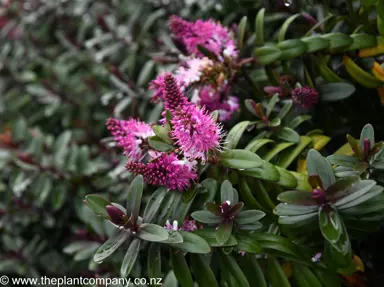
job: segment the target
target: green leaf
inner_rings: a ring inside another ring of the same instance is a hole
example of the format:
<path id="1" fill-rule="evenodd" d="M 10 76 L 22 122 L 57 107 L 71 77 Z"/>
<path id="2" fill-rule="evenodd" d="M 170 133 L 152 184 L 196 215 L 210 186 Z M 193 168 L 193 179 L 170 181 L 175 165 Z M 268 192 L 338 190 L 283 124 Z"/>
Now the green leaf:
<path id="1" fill-rule="evenodd" d="M 170 132 L 169 126 L 164 127 L 159 125 L 156 125 L 152 127 L 152 128 L 157 137 L 161 138 L 164 142 L 170 145 L 173 143 L 169 136 L 169 132 Z"/>
<path id="2" fill-rule="evenodd" d="M 263 8 L 258 11 L 255 21 L 256 42 L 256 45 L 259 46 L 263 46 L 264 44 L 264 20 L 265 8 Z"/>
<path id="3" fill-rule="evenodd" d="M 139 233 L 138 231 L 137 235 L 138 237 L 144 240 L 154 242 L 163 241 L 168 239 L 168 231 L 163 227 L 155 224 L 145 223 L 144 223 L 140 225 Z"/>
<path id="4" fill-rule="evenodd" d="M 329 48 L 330 44 L 330 40 L 323 38 L 320 36 L 311 36 L 309 37 L 301 38 L 301 41 L 305 43 L 307 46 L 307 53 L 312 53 Z"/>
<path id="5" fill-rule="evenodd" d="M 342 230 L 341 235 L 337 243 L 332 244 L 326 240 L 324 246 L 324 257 L 325 261 L 329 267 L 335 269 L 348 267 L 351 263 L 352 259 L 352 252 L 351 245 L 349 239 L 348 234 L 343 223 L 341 225 Z"/>
<path id="6" fill-rule="evenodd" d="M 233 222 L 232 220 L 228 222 L 224 222 L 220 223 L 216 232 L 216 238 L 219 244 L 222 245 L 226 243 L 229 239 L 232 233 L 233 226 Z"/>
<path id="7" fill-rule="evenodd" d="M 255 255 L 246 255 L 244 264 L 241 267 L 244 272 L 246 277 L 249 282 L 250 286 L 265 287 L 267 287 L 267 285 L 262 268 L 261 267 L 257 260 Z"/>
<path id="8" fill-rule="evenodd" d="M 257 178 L 269 181 L 278 181 L 280 177 L 280 173 L 278 171 L 275 166 L 267 162 L 263 162 L 265 163 L 259 168 L 254 168 L 241 171 L 241 173 Z"/>
<path id="9" fill-rule="evenodd" d="M 233 188 L 231 182 L 227 180 L 226 180 L 222 183 L 221 188 L 221 202 L 229 201 L 231 206 L 232 206 L 238 203 L 238 195 L 237 191 Z"/>
<path id="10" fill-rule="evenodd" d="M 142 175 L 137 175 L 133 180 L 130 185 L 128 189 L 127 206 L 127 215 L 131 215 L 130 220 L 134 224 L 136 224 L 140 209 L 142 195 L 143 193 L 143 179 Z"/>
<path id="11" fill-rule="evenodd" d="M 278 38 L 277 36 L 278 42 L 281 42 L 285 40 L 285 36 L 288 29 L 291 23 L 301 15 L 301 14 L 297 13 L 299 14 L 295 14 L 286 19 L 286 20 L 283 24 L 278 34 Z"/>
<path id="12" fill-rule="evenodd" d="M 283 127 L 279 133 L 278 136 L 279 138 L 290 142 L 299 143 L 300 141 L 300 136 L 297 132 L 292 129 L 287 127 Z"/>
<path id="13" fill-rule="evenodd" d="M 68 146 L 70 142 L 71 138 L 71 132 L 69 131 L 65 131 L 59 135 L 53 147 L 53 157 L 54 165 L 59 169 L 63 167 L 65 162 L 66 157 L 68 153 Z"/>
<path id="14" fill-rule="evenodd" d="M 131 243 L 126 253 L 121 266 L 120 272 L 120 276 L 124 278 L 126 278 L 130 273 L 133 267 L 136 262 L 140 249 L 141 241 L 140 239 L 136 238 Z"/>
<path id="15" fill-rule="evenodd" d="M 328 33 L 330 34 L 325 34 L 321 36 L 324 38 L 330 40 L 330 49 L 335 49 L 344 48 L 350 46 L 352 43 L 353 45 L 353 39 L 348 35 L 341 33 Z"/>
<path id="16" fill-rule="evenodd" d="M 312 141 L 311 137 L 305 136 L 301 136 L 300 139 L 300 143 L 297 145 L 290 148 L 286 150 L 281 154 L 280 155 L 278 159 L 277 166 L 284 168 L 288 168 L 292 163 L 299 155 Z"/>
<path id="17" fill-rule="evenodd" d="M 247 18 L 245 15 L 241 20 L 238 26 L 237 37 L 237 45 L 239 49 L 240 50 L 241 50 L 243 46 L 245 30 L 247 25 Z"/>
<path id="18" fill-rule="evenodd" d="M 270 161 L 272 159 L 279 153 L 285 149 L 295 144 L 292 142 L 287 142 L 289 143 L 283 142 L 278 144 L 263 157 L 264 160 L 266 161 Z"/>
<path id="19" fill-rule="evenodd" d="M 221 262 L 221 266 L 225 266 L 225 269 L 227 269 L 230 275 L 233 276 L 238 287 L 250 287 L 250 286 L 246 278 L 241 269 L 238 265 L 235 259 L 231 256 L 221 253 L 220 256 Z"/>
<path id="20" fill-rule="evenodd" d="M 287 191 L 279 194 L 277 198 L 279 201 L 291 204 L 306 205 L 317 205 L 316 201 L 312 199 L 312 193 L 307 191 L 291 190 L 293 191 Z"/>
<path id="21" fill-rule="evenodd" d="M 362 151 L 364 148 L 364 140 L 365 138 L 369 139 L 370 143 L 370 148 L 371 150 L 374 146 L 375 145 L 374 130 L 371 124 L 368 124 L 364 126 L 361 132 L 360 139 L 360 147 Z"/>
<path id="22" fill-rule="evenodd" d="M 312 117 L 309 115 L 301 115 L 296 117 L 291 121 L 290 125 L 289 123 L 289 128 L 293 129 L 297 128 L 300 124 L 311 119 Z"/>
<path id="23" fill-rule="evenodd" d="M 172 212 L 172 218 L 178 221 L 179 222 L 183 222 L 184 218 L 186 217 L 193 202 L 197 194 L 197 192 L 194 192 L 191 198 L 188 202 L 185 202 L 184 198 L 184 194 L 182 193 L 179 194 Z"/>
<path id="24" fill-rule="evenodd" d="M 161 268 L 161 249 L 159 245 L 154 243 L 152 243 L 148 249 L 147 268 L 148 277 L 151 278 L 160 278 L 162 277 Z M 162 285 L 152 284 L 149 286 L 153 287 L 156 286 L 160 286 Z"/>
<path id="25" fill-rule="evenodd" d="M 190 264 L 193 272 L 195 276 L 194 277 L 200 287 L 219 287 L 219 285 L 210 266 L 208 262 L 208 258 L 207 257 L 206 259 L 204 255 L 196 254 L 191 254 L 190 257 Z"/>
<path id="26" fill-rule="evenodd" d="M 175 251 L 171 249 L 170 252 L 171 263 L 172 269 L 176 277 L 179 284 L 183 287 L 194 287 L 194 283 L 188 265 L 186 261 L 183 253 L 178 251 Z"/>
<path id="27" fill-rule="evenodd" d="M 123 230 L 119 230 L 111 237 L 98 249 L 93 258 L 96 263 L 101 263 L 114 252 L 116 251 L 119 246 L 120 246 L 129 239 L 130 235 L 129 231 Z"/>
<path id="28" fill-rule="evenodd" d="M 293 216 L 280 216 L 278 220 L 278 223 L 281 224 L 290 225 L 294 225 L 297 227 L 311 224 L 312 225 L 315 221 L 317 217 L 317 213 L 310 213 L 306 214 Z"/>
<path id="29" fill-rule="evenodd" d="M 359 34 L 352 34 L 351 36 L 353 40 L 353 43 L 345 50 L 348 51 L 361 50 L 363 49 L 375 47 L 377 44 L 377 39 L 376 35 L 371 35 L 363 33 Z"/>
<path id="30" fill-rule="evenodd" d="M 329 241 L 332 245 L 336 243 L 337 243 L 340 238 L 342 231 L 342 226 L 343 226 L 340 218 L 336 210 L 330 207 L 329 210 L 324 207 L 325 206 L 321 206 L 319 210 L 319 223 L 320 229 L 325 239 Z"/>
<path id="31" fill-rule="evenodd" d="M 179 232 L 177 231 L 172 230 L 168 230 L 168 239 L 160 242 L 163 243 L 181 243 L 183 242 L 183 238 Z"/>
<path id="32" fill-rule="evenodd" d="M 358 158 L 353 156 L 343 155 L 330 155 L 332 156 L 328 156 L 327 159 L 330 163 L 334 165 L 338 165 L 348 167 L 353 167 L 360 163 L 361 160 Z"/>
<path id="33" fill-rule="evenodd" d="M 271 287 L 289 287 L 291 286 L 282 269 L 279 263 L 274 257 L 270 256 L 269 256 L 267 260 L 267 271 L 269 282 Z"/>
<path id="34" fill-rule="evenodd" d="M 105 208 L 107 205 L 111 205 L 111 203 L 100 196 L 99 195 L 89 194 L 91 195 L 87 195 L 85 198 L 87 205 L 95 214 L 100 216 L 106 219 L 110 219 L 110 218 Z"/>
<path id="35" fill-rule="evenodd" d="M 148 82 L 151 78 L 152 72 L 155 65 L 154 61 L 150 60 L 148 60 L 144 65 L 139 74 L 137 80 L 137 85 L 139 86 L 143 86 L 148 83 Z"/>
<path id="36" fill-rule="evenodd" d="M 225 151 L 220 154 L 220 164 L 226 167 L 236 169 L 245 169 L 257 167 L 261 166 L 263 163 L 263 161 L 259 156 L 252 152 L 245 150 L 238 149 L 235 149 L 231 150 Z"/>
<path id="37" fill-rule="evenodd" d="M 340 210 L 347 209 L 361 204 L 381 194 L 382 193 L 384 188 L 376 185 L 370 191 L 350 202 L 343 205 L 341 205 L 337 208 Z"/>
<path id="38" fill-rule="evenodd" d="M 177 243 L 171 244 L 169 245 L 173 247 L 182 250 L 186 252 L 195 253 L 208 253 L 212 250 L 211 249 L 207 242 L 201 237 L 191 232 L 179 231 L 178 231 L 181 235 L 183 238 L 183 242 L 181 243 Z"/>
<path id="39" fill-rule="evenodd" d="M 244 211 L 239 212 L 235 218 L 235 223 L 240 225 L 252 223 L 258 221 L 265 216 L 265 213 L 259 210 L 248 210 Z"/>
<path id="40" fill-rule="evenodd" d="M 295 282 L 295 286 L 300 287 L 310 287 L 308 286 L 315 287 L 321 287 L 323 286 L 309 268 L 300 264 L 293 263 L 293 271 L 292 275 L 293 279 L 293 282 Z"/>
<path id="41" fill-rule="evenodd" d="M 250 188 L 245 178 L 241 178 L 239 181 L 240 187 L 239 191 L 240 195 L 240 197 L 245 204 L 247 206 L 251 208 L 258 209 L 264 211 L 265 211 L 264 207 L 258 202 L 252 193 Z"/>
<path id="42" fill-rule="evenodd" d="M 292 100 L 290 100 L 286 102 L 279 112 L 277 116 L 278 118 L 283 119 L 284 119 L 284 117 L 288 114 L 291 109 L 293 105 L 293 104 Z"/>
<path id="43" fill-rule="evenodd" d="M 379 0 L 377 2 L 377 25 L 379 32 L 381 36 L 384 36 L 384 5 L 383 1 L 379 1 Z"/>
<path id="44" fill-rule="evenodd" d="M 244 233 L 240 234 L 237 234 L 236 237 L 238 243 L 236 247 L 239 251 L 244 251 L 248 253 L 250 253 L 261 254 L 263 251 L 259 244 L 250 236 L 248 236 Z"/>
<path id="45" fill-rule="evenodd" d="M 259 64 L 263 65 L 267 65 L 272 63 L 278 60 L 282 54 L 281 50 L 276 47 L 272 46 L 262 46 L 264 47 L 256 48 L 254 51 L 254 55 L 255 59 Z"/>
<path id="46" fill-rule="evenodd" d="M 320 95 L 320 99 L 323 101 L 329 101 L 329 102 L 342 100 L 349 97 L 350 96 L 354 93 L 356 89 L 355 88 L 352 84 L 344 82 L 339 82 L 337 83 L 326 83 L 318 86 L 317 89 Z"/>
<path id="47" fill-rule="evenodd" d="M 323 286 L 332 287 L 341 287 L 341 277 L 335 272 L 328 272 L 324 270 L 317 268 L 313 269 L 313 271 L 316 275 L 319 280 L 323 285 Z"/>
<path id="48" fill-rule="evenodd" d="M 267 106 L 266 109 L 266 115 L 268 119 L 277 102 L 279 97 L 278 94 L 275 94 L 269 101 Z"/>
<path id="49" fill-rule="evenodd" d="M 154 149 L 158 151 L 165 152 L 167 152 L 173 150 L 174 148 L 172 145 L 168 144 L 161 139 L 161 138 L 157 136 L 153 136 L 149 138 L 148 142 L 150 146 Z"/>
<path id="50" fill-rule="evenodd" d="M 216 215 L 209 211 L 201 210 L 200 210 L 192 213 L 191 216 L 198 221 L 207 224 L 216 224 L 220 223 L 221 219 L 220 217 Z"/>
<path id="51" fill-rule="evenodd" d="M 244 121 L 235 125 L 229 132 L 226 138 L 226 142 L 225 147 L 229 149 L 235 149 L 242 135 L 248 126 L 250 122 L 248 121 Z"/>
<path id="52" fill-rule="evenodd" d="M 161 187 L 155 191 L 151 196 L 148 201 L 144 211 L 143 218 L 143 222 L 151 222 L 154 217 L 158 211 L 165 197 L 166 193 L 166 189 L 165 187 Z"/>
<path id="53" fill-rule="evenodd" d="M 232 235 L 230 237 L 225 243 L 221 245 L 217 242 L 216 235 L 216 230 L 215 228 L 206 227 L 197 230 L 193 233 L 201 237 L 212 247 L 224 247 L 233 246 L 237 244 L 237 242 L 236 238 Z"/>
<path id="54" fill-rule="evenodd" d="M 347 195 L 336 201 L 334 205 L 337 207 L 340 207 L 364 195 L 370 191 L 376 184 L 376 182 L 372 180 L 363 180 L 354 184 L 348 189 L 347 194 Z"/>
<path id="55" fill-rule="evenodd" d="M 280 177 L 278 181 L 275 183 L 286 188 L 295 188 L 298 186 L 298 182 L 292 172 L 289 171 L 280 167 L 276 166 L 275 168 L 279 171 Z"/>
<path id="56" fill-rule="evenodd" d="M 307 49 L 307 45 L 305 43 L 298 39 L 293 39 L 291 40 L 286 40 L 277 44 L 277 48 L 281 49 L 281 54 L 279 58 L 281 60 L 289 60 L 300 56 L 306 53 Z"/>
<path id="57" fill-rule="evenodd" d="M 313 213 L 317 211 L 319 207 L 315 205 L 305 205 L 291 204 L 287 204 L 283 203 L 276 206 L 275 210 L 274 208 L 274 212 L 276 215 L 283 216 L 295 216 L 300 215 Z"/>
<path id="58" fill-rule="evenodd" d="M 323 184 L 323 188 L 326 189 L 331 185 L 336 182 L 336 180 L 333 169 L 332 168 L 330 163 L 317 151 L 313 149 L 312 149 L 308 152 L 307 159 L 307 163 L 308 175 L 318 175 L 321 179 Z"/>

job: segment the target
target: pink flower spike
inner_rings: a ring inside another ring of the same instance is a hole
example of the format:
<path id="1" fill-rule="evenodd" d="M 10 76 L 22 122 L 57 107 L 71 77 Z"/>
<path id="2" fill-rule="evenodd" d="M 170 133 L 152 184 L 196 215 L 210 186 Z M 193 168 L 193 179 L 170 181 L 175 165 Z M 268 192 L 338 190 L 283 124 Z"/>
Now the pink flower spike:
<path id="1" fill-rule="evenodd" d="M 212 20 L 198 20 L 195 22 L 188 22 L 177 16 L 172 16 L 170 19 L 170 28 L 175 35 L 183 42 L 188 52 L 199 56 L 203 56 L 198 48 L 199 44 L 215 54 L 221 59 L 223 54 L 225 57 L 236 58 L 238 54 L 234 40 L 230 36 L 228 29 L 217 23 Z"/>
<path id="2" fill-rule="evenodd" d="M 208 67 L 213 65 L 212 61 L 206 57 L 202 58 L 194 58 L 190 59 L 185 62 L 184 66 L 182 66 L 176 71 L 176 75 L 177 79 L 181 82 L 183 82 L 183 85 L 187 86 L 193 83 L 199 82 L 204 70 Z"/>
<path id="3" fill-rule="evenodd" d="M 129 156 L 133 160 L 137 161 L 141 160 L 146 153 L 149 149 L 148 138 L 155 135 L 150 125 L 143 122 L 138 121 L 134 119 L 127 120 L 120 120 L 112 118 L 109 118 L 106 123 L 107 129 L 110 130 L 118 146 L 122 147 L 124 150 L 124 154 Z"/>
<path id="4" fill-rule="evenodd" d="M 319 95 L 317 91 L 314 89 L 307 86 L 303 87 L 299 87 L 294 89 L 291 93 L 292 98 L 293 102 L 303 108 L 310 108 L 315 104 L 317 104 L 319 99 Z"/>
<path id="5" fill-rule="evenodd" d="M 192 159 L 199 159 L 206 160 L 208 152 L 215 150 L 218 150 L 222 136 L 222 132 L 221 128 L 204 109 L 200 109 L 193 105 L 185 106 L 174 113 L 172 121 L 173 129 L 170 133 L 180 147 L 186 157 Z"/>
<path id="6" fill-rule="evenodd" d="M 146 182 L 152 185 L 166 186 L 169 189 L 177 191 L 183 191 L 189 188 L 193 180 L 197 179 L 196 166 L 194 162 L 179 160 L 174 153 L 168 154 L 164 153 L 160 153 L 160 155 L 152 160 L 148 164 L 132 161 L 127 163 L 125 167 L 135 175 L 141 174 Z"/>
<path id="7" fill-rule="evenodd" d="M 165 109 L 170 111 L 173 113 L 176 109 L 180 107 L 181 108 L 190 104 L 187 98 L 182 92 L 175 77 L 170 73 L 166 73 L 164 76 L 164 103 Z"/>

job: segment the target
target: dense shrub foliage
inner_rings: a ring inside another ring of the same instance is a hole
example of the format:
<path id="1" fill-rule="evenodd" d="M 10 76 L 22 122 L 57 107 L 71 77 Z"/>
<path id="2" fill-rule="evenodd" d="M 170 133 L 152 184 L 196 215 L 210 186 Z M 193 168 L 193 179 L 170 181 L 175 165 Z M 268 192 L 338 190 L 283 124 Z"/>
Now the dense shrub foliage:
<path id="1" fill-rule="evenodd" d="M 382 120 L 384 97 L 384 2 L 379 0 L 293 1 L 205 0 L 201 1 L 63 0 L 5 0 L 0 6 L 0 274 L 21 277 L 42 276 L 160 278 L 164 286 L 364 286 L 375 283 L 380 253 L 374 239 L 384 218 L 384 150 Z"/>

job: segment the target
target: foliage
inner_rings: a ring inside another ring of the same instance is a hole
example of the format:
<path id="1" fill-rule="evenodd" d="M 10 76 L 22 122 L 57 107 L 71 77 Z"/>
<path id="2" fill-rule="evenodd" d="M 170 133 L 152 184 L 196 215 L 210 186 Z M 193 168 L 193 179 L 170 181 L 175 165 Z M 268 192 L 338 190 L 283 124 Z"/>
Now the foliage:
<path id="1" fill-rule="evenodd" d="M 374 111 L 384 103 L 384 72 L 382 67 L 384 16 L 382 1 L 317 1 L 316 5 L 303 1 L 229 1 L 136 1 L 75 1 L 7 1 L 0 7 L 0 115 L 1 119 L 0 148 L 0 273 L 29 277 L 44 275 L 162 278 L 164 286 L 306 286 L 364 286 L 364 265 L 369 259 L 358 247 L 368 234 L 379 231 L 383 215 L 383 159 L 382 126 Z M 346 133 L 356 134 L 362 128 L 359 141 L 348 134 L 345 141 L 337 138 Z"/>

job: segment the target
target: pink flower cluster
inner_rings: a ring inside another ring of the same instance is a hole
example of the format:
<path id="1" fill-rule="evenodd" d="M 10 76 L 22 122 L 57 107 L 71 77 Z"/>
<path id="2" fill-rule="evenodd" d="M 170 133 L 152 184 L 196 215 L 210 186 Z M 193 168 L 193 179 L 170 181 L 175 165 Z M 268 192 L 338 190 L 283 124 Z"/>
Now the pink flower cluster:
<path id="1" fill-rule="evenodd" d="M 165 225 L 164 228 L 175 231 L 181 230 L 184 231 L 189 232 L 197 230 L 198 228 L 196 224 L 196 220 L 191 220 L 185 219 L 182 224 L 180 228 L 179 225 L 178 221 L 174 220 L 172 224 L 171 224 L 169 220 L 167 220 Z"/>
<path id="2" fill-rule="evenodd" d="M 183 60 L 175 72 L 175 76 L 178 87 L 182 90 L 192 90 L 193 97 L 192 101 L 200 107 L 204 107 L 207 111 L 212 112 L 218 109 L 220 122 L 229 120 L 236 111 L 238 111 L 240 106 L 237 98 L 230 95 L 231 81 L 236 71 L 236 63 L 238 56 L 238 51 L 234 42 L 230 35 L 228 29 L 217 23 L 212 20 L 191 22 L 186 21 L 176 16 L 172 16 L 170 20 L 170 26 L 171 30 L 185 47 L 189 54 L 189 57 Z M 155 101 L 164 100 L 164 72 L 149 84 L 149 89 L 154 91 L 153 100 Z M 202 46 L 214 54 L 217 58 L 211 59 L 203 55 L 197 46 Z"/>
<path id="3" fill-rule="evenodd" d="M 212 52 L 221 59 L 223 54 L 228 57 L 238 57 L 238 52 L 234 40 L 230 37 L 228 29 L 217 23 L 212 20 L 205 21 L 199 20 L 193 23 L 184 20 L 177 16 L 172 16 L 170 20 L 170 27 L 173 33 L 182 41 L 189 53 L 199 56 L 203 56 L 197 47 L 200 45 Z"/>
<path id="4" fill-rule="evenodd" d="M 162 85 L 164 90 L 164 104 L 165 110 L 171 112 L 172 118 L 169 123 L 171 127 L 169 135 L 174 142 L 175 151 L 166 152 L 157 152 L 151 148 L 148 141 L 149 137 L 155 136 L 151 126 L 133 119 L 127 121 L 114 119 L 107 119 L 107 127 L 111 132 L 118 145 L 124 149 L 124 154 L 128 156 L 130 161 L 126 164 L 126 168 L 135 175 L 141 174 L 147 183 L 154 185 L 158 185 L 165 186 L 172 190 L 182 191 L 188 189 L 193 181 L 197 179 L 197 166 L 198 162 L 204 162 L 208 159 L 209 155 L 219 149 L 222 137 L 221 127 L 217 124 L 209 113 L 203 108 L 197 106 L 189 101 L 180 88 L 176 79 L 171 73 L 164 74 Z"/>

